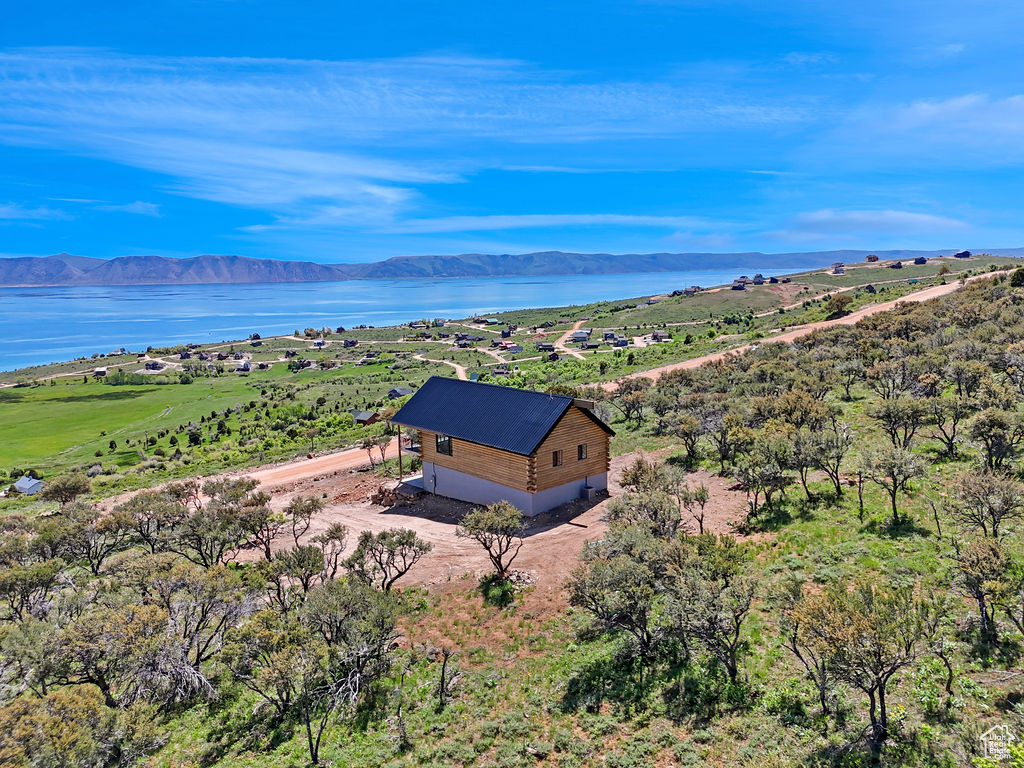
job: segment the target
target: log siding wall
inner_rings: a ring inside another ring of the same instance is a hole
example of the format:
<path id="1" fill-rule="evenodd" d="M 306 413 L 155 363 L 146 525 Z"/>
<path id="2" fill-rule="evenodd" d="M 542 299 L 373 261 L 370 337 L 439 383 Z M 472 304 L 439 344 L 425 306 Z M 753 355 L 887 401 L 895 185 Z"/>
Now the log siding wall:
<path id="1" fill-rule="evenodd" d="M 458 439 L 452 437 L 452 455 L 439 454 L 436 449 L 436 432 L 419 430 L 422 461 L 532 493 L 547 490 L 575 480 L 607 473 L 610 468 L 609 435 L 576 407 L 572 406 L 563 416 L 533 456 L 524 456 Z M 552 453 L 561 449 L 563 462 L 561 466 L 552 466 Z M 580 444 L 587 444 L 587 458 L 579 461 L 577 449 Z"/>
<path id="2" fill-rule="evenodd" d="M 436 433 L 420 429 L 421 456 L 424 461 L 498 483 L 515 489 L 533 492 L 536 488 L 530 457 L 524 456 L 469 442 L 452 437 L 452 455 L 440 454 L 436 451 Z"/>
<path id="3" fill-rule="evenodd" d="M 533 458 L 536 466 L 536 491 L 542 491 L 575 480 L 607 473 L 610 467 L 609 446 L 609 436 L 576 406 L 571 406 L 545 440 L 541 444 Z M 563 462 L 561 466 L 552 466 L 552 453 L 561 449 Z M 579 444 L 587 444 L 587 459 L 578 460 L 577 448 Z"/>

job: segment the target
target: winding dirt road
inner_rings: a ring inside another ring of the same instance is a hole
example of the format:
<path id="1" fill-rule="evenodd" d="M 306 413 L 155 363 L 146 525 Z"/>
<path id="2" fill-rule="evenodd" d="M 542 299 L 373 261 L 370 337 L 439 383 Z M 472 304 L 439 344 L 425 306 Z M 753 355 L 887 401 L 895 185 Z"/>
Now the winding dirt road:
<path id="1" fill-rule="evenodd" d="M 835 326 L 845 326 L 852 325 L 869 316 L 894 309 L 898 304 L 922 302 L 948 295 L 961 287 L 964 281 L 959 280 L 941 285 L 933 286 L 891 301 L 869 306 L 834 320 L 817 322 L 797 327 L 759 341 L 676 363 L 628 375 L 622 379 L 646 378 L 656 381 L 663 375 L 671 371 L 697 368 L 704 364 L 745 352 L 757 344 L 766 343 L 788 343 L 819 330 Z M 601 384 L 602 389 L 611 392 L 616 390 L 621 379 Z M 987 279 L 1001 272 L 991 272 L 969 278 L 965 282 Z"/>
<path id="2" fill-rule="evenodd" d="M 433 359 L 425 357 L 421 354 L 417 354 L 412 357 L 418 361 L 429 362 L 445 365 L 452 367 L 455 371 L 458 379 L 463 381 L 468 380 L 467 369 L 463 366 L 451 361 Z"/>

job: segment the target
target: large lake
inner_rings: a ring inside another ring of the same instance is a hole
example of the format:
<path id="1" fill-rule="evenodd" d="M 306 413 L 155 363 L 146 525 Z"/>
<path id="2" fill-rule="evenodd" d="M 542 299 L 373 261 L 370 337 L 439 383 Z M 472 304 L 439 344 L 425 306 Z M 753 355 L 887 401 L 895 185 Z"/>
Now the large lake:
<path id="1" fill-rule="evenodd" d="M 122 286 L 98 287 L 0 288 L 0 371 L 66 360 L 123 347 L 133 351 L 180 343 L 205 343 L 244 338 L 253 332 L 270 336 L 308 327 L 398 324 L 423 317 L 457 318 L 504 310 L 568 305 L 662 293 L 696 284 L 706 287 L 728 283 L 741 274 L 760 272 L 769 275 L 795 271 L 754 268 L 612 275 L 443 279 L 367 280 L 319 283 Z"/>

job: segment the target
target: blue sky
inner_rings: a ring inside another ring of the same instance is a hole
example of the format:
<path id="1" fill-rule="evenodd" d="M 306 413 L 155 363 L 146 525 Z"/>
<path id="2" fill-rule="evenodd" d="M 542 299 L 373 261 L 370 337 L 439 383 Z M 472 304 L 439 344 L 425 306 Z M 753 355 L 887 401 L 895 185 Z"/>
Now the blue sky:
<path id="1" fill-rule="evenodd" d="M 364 261 L 405 254 L 561 250 L 621 252 L 997 247 L 1024 246 L 1024 180 L 1024 7 L 1015 2 L 744 2 L 740 0 L 621 2 L 260 2 L 253 0 L 86 2 L 9 3 L 0 30 L 0 255 L 44 255 L 64 251 L 98 258 L 150 253 L 177 256 L 217 253 L 325 261 Z"/>

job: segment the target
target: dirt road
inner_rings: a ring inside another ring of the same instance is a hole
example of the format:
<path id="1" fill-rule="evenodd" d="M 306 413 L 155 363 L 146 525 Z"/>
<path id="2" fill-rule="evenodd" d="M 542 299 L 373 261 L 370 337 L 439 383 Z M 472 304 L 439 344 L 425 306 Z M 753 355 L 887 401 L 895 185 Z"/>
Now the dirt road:
<path id="1" fill-rule="evenodd" d="M 465 367 L 451 361 L 431 359 L 417 353 L 413 358 L 420 361 L 429 362 L 450 366 L 455 370 L 457 378 L 464 381 L 468 379 L 467 371 Z"/>
<path id="2" fill-rule="evenodd" d="M 246 470 L 230 473 L 232 477 L 248 477 L 259 481 L 261 488 L 268 489 L 298 482 L 317 475 L 355 469 L 369 465 L 370 461 L 366 451 L 362 449 L 350 449 L 308 459 L 300 459 L 283 464 L 254 470 Z M 391 457 L 397 456 L 397 438 L 392 438 L 387 447 L 386 456 Z M 379 460 L 379 450 L 374 448 L 374 460 Z"/>
<path id="3" fill-rule="evenodd" d="M 901 303 L 914 303 L 926 301 L 944 296 L 958 289 L 962 282 L 958 280 L 947 284 L 930 287 L 895 300 L 869 306 L 834 320 L 817 322 L 797 327 L 753 343 L 706 355 L 680 362 L 628 375 L 622 378 L 646 378 L 656 381 L 665 373 L 676 370 L 693 369 L 705 364 L 747 351 L 756 344 L 781 342 L 788 343 L 819 330 L 831 327 L 852 325 L 865 318 L 881 312 L 889 311 Z M 601 384 L 604 391 L 615 391 L 618 385 L 618 380 Z M 998 273 L 988 273 L 969 278 L 967 282 L 989 278 Z"/>
<path id="4" fill-rule="evenodd" d="M 573 333 L 581 328 L 584 321 L 578 321 L 568 330 L 554 342 L 555 349 L 560 353 L 566 354 L 581 359 L 585 359 L 584 355 L 577 350 L 567 347 L 566 343 Z"/>

